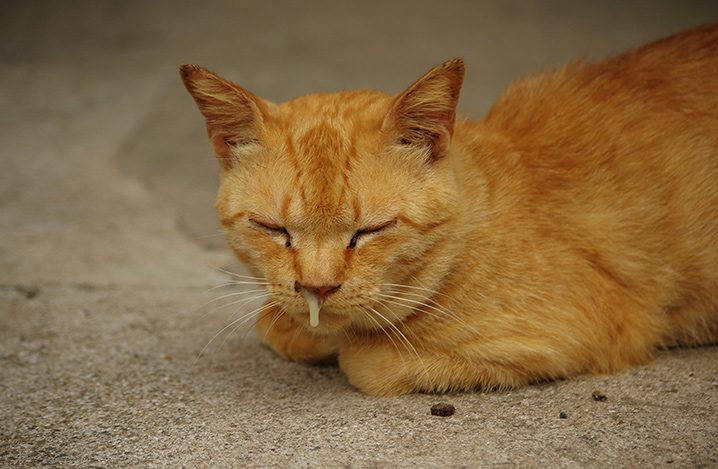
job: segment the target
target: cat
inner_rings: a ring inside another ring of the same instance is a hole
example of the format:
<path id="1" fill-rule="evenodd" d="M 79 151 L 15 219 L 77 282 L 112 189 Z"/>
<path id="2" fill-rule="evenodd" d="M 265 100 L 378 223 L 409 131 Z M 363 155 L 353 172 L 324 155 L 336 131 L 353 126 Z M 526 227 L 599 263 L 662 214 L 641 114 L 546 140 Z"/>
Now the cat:
<path id="1" fill-rule="evenodd" d="M 282 357 L 303 362 L 318 362 L 335 359 L 351 384 L 370 395 L 503 389 L 587 373 L 609 373 L 648 363 L 657 347 L 706 344 L 718 341 L 718 24 L 680 33 L 601 62 L 576 63 L 511 84 L 481 122 L 469 120 L 455 112 L 466 68 L 460 58 L 438 65 L 397 96 L 369 90 L 312 94 L 276 105 L 196 65 L 182 65 L 180 76 L 206 120 L 208 135 L 222 168 L 216 207 L 230 247 L 255 275 L 263 279 L 272 300 L 259 310 L 256 325 L 260 337 Z"/>

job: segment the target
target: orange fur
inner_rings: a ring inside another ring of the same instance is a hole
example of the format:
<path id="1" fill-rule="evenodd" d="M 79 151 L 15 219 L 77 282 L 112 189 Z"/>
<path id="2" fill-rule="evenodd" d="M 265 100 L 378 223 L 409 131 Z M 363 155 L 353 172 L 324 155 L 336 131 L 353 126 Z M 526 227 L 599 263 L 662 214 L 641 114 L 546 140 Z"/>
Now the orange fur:
<path id="1" fill-rule="evenodd" d="M 656 347 L 678 344 L 703 344 L 718 340 L 718 26 L 713 25 L 678 34 L 617 57 L 592 64 L 578 63 L 512 84 L 481 123 L 456 117 L 455 111 L 464 71 L 462 61 L 454 60 L 437 67 L 396 97 L 368 91 L 308 95 L 279 105 L 269 103 L 197 66 L 182 66 L 182 78 L 208 121 L 208 131 L 223 165 L 217 207 L 231 247 L 252 271 L 268 280 L 268 290 L 283 308 L 266 310 L 257 320 L 260 335 L 283 356 L 304 361 L 323 360 L 336 355 L 350 382 L 369 394 L 390 395 L 412 392 L 504 388 L 580 374 L 613 372 L 648 362 Z M 333 287 L 322 308 L 319 328 L 309 328 L 307 304 L 299 291 L 304 285 Z M 262 227 L 284 227 L 286 233 Z"/>

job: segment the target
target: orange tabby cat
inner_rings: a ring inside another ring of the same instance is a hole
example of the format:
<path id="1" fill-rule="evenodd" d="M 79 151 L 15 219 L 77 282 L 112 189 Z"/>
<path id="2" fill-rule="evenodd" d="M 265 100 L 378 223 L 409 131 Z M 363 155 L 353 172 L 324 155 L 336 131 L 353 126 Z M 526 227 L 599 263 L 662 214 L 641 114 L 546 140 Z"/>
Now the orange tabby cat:
<path id="1" fill-rule="evenodd" d="M 455 111 L 464 74 L 464 63 L 457 58 L 433 69 L 398 96 L 368 91 L 308 95 L 279 105 L 268 102 L 198 66 L 182 65 L 180 74 L 207 121 L 208 134 L 222 166 L 217 206 L 230 246 L 255 274 L 267 280 L 271 300 L 256 321 L 260 336 L 284 358 L 314 362 L 336 356 L 350 383 L 373 395 L 510 387 L 584 373 L 609 373 L 648 362 L 655 347 L 676 344 L 700 344 L 718 340 L 718 24 L 678 34 L 617 57 L 593 64 L 575 64 L 512 84 L 481 123 L 456 117 Z"/>

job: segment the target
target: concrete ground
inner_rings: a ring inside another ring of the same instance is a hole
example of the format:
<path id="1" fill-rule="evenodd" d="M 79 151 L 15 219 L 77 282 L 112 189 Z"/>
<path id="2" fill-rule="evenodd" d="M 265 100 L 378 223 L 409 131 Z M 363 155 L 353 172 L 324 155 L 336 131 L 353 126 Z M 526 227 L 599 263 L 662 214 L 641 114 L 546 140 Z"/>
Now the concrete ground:
<path id="1" fill-rule="evenodd" d="M 203 305 L 231 290 L 208 290 L 229 278 L 217 268 L 239 269 L 218 235 L 212 205 L 217 173 L 197 110 L 179 82 L 176 65 L 187 62 L 201 63 L 277 102 L 310 91 L 363 87 L 399 91 L 432 65 L 462 55 L 469 67 L 460 109 L 479 118 L 508 82 L 526 73 L 550 68 L 576 57 L 601 57 L 687 27 L 718 19 L 718 3 L 711 1 L 594 2 L 440 1 L 399 2 L 69 1 L 3 1 L 0 9 L 0 466 L 227 466 L 342 467 L 613 466 L 718 466 L 718 347 L 659 352 L 653 364 L 614 376 L 585 377 L 505 392 L 371 398 L 352 390 L 336 367 L 313 367 L 285 362 L 260 345 L 249 327 L 221 333 L 198 359 L 198 354 L 225 324 L 246 310 L 227 303 L 232 297 Z M 446 418 L 430 416 L 430 405 L 443 401 L 455 405 L 456 415 Z M 592 399 L 594 389 L 606 394 L 605 402 Z"/>

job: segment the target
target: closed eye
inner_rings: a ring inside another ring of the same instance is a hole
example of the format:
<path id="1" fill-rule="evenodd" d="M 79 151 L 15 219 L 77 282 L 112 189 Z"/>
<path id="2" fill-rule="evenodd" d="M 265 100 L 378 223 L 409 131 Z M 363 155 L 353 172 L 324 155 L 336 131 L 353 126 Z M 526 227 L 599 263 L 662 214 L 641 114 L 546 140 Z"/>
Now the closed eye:
<path id="1" fill-rule="evenodd" d="M 254 227 L 266 232 L 267 233 L 272 236 L 283 236 L 285 241 L 285 247 L 291 247 L 291 236 L 286 228 L 281 226 L 266 222 L 260 221 L 254 218 L 249 218 L 249 221 Z"/>
<path id="2" fill-rule="evenodd" d="M 378 233 L 396 224 L 396 218 L 388 222 L 359 230 L 354 234 L 349 243 L 348 248 L 351 249 L 355 248 L 359 239 L 365 236 Z"/>

